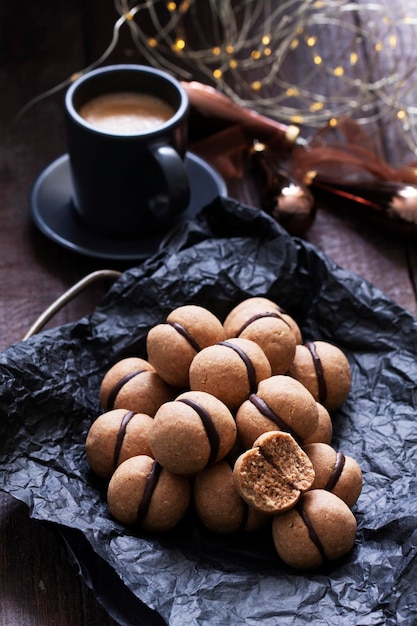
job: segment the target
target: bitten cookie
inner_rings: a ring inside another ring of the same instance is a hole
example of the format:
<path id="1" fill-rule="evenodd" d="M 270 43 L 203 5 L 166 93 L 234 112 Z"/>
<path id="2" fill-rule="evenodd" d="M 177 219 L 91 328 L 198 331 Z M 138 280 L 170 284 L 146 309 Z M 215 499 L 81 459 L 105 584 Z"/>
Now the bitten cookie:
<path id="1" fill-rule="evenodd" d="M 255 442 L 253 447 L 242 454 L 238 457 L 234 466 L 233 473 L 235 484 L 240 495 L 247 503 L 263 513 L 272 514 L 287 510 L 295 505 L 302 493 L 310 488 L 314 479 L 314 471 L 311 461 L 291 435 L 280 431 L 263 433 Z"/>
<path id="2" fill-rule="evenodd" d="M 100 402 L 104 411 L 120 408 L 153 416 L 160 405 L 174 397 L 174 391 L 167 383 L 163 381 L 149 362 L 139 357 L 129 357 L 119 361 L 110 368 L 103 378 L 100 389 Z"/>
<path id="3" fill-rule="evenodd" d="M 348 553 L 354 545 L 357 525 L 356 520 L 350 508 L 337 496 L 325 490 L 316 489 L 307 492 L 302 495 L 298 504 L 290 510 L 279 514 L 274 517 L 272 524 L 272 535 L 276 550 L 281 559 L 290 566 L 296 569 L 309 570 L 317 568 L 329 561 L 337 560 Z"/>
<path id="4" fill-rule="evenodd" d="M 348 396 L 351 384 L 351 371 L 347 356 L 336 346 L 324 341 L 316 341 L 297 346 L 293 363 L 287 373 L 298 380 L 310 391 L 317 401 L 324 405 L 329 411 L 337 409 L 344 403 Z"/>
<path id="5" fill-rule="evenodd" d="M 283 308 L 273 301 L 265 297 L 252 297 L 244 300 L 235 306 L 229 313 L 223 323 L 226 332 L 228 336 L 233 336 L 236 325 L 236 321 L 242 314 L 247 315 L 252 315 L 270 313 L 278 313 L 287 323 L 293 332 L 297 344 L 302 343 L 302 336 L 300 328 L 292 316 L 289 315 Z"/>
<path id="6" fill-rule="evenodd" d="M 153 422 L 152 418 L 148 415 L 122 409 L 115 409 L 99 416 L 92 424 L 88 432 L 86 440 L 86 456 L 90 467 L 96 475 L 105 478 L 110 478 L 115 469 L 125 460 L 131 457 L 143 454 L 151 456 L 151 451 L 149 443 L 149 435 Z"/>
<path id="7" fill-rule="evenodd" d="M 240 496 L 234 483 L 232 467 L 225 461 L 220 461 L 215 464 L 206 468 L 197 474 L 193 489 L 195 510 L 200 521 L 210 530 L 217 533 L 225 534 L 240 531 L 245 531 L 249 532 L 257 530 L 265 526 L 271 519 L 265 515 L 249 506 Z"/>
<path id="8" fill-rule="evenodd" d="M 268 360 L 262 349 L 253 341 L 246 339 L 229 339 L 204 349 L 195 356 L 190 367 L 189 377 L 191 390 L 198 391 L 204 391 L 217 397 L 233 411 L 237 409 L 244 400 L 248 398 L 250 394 L 255 392 L 260 381 L 271 376 L 271 368 Z"/>
<path id="9" fill-rule="evenodd" d="M 172 472 L 180 474 L 193 474 L 201 470 L 208 465 L 223 459 L 230 451 L 235 444 L 236 436 L 236 426 L 233 416 L 225 404 L 210 394 L 203 392 L 188 391 L 178 396 L 174 401 L 166 403 L 160 407 L 154 418 L 149 440 L 153 456 L 164 467 Z"/>
<path id="10" fill-rule="evenodd" d="M 163 468 L 153 459 L 145 455 L 139 455 L 131 458 L 123 462 L 114 473 L 108 485 L 107 498 L 109 509 L 114 518 L 126 526 L 134 526 L 151 532 L 164 532 L 176 526 L 183 517 L 189 505 L 191 498 L 191 487 L 188 477 L 175 475 Z"/>
<path id="11" fill-rule="evenodd" d="M 268 378 L 260 382 L 256 393 L 251 394 L 247 400 L 241 404 L 236 414 L 236 422 L 239 440 L 245 448 L 249 448 L 258 437 L 264 432 L 281 430 L 289 433 L 298 441 L 302 442 L 316 430 L 318 422 L 318 406 L 312 395 L 301 383 L 286 375 L 280 375 Z"/>
<path id="12" fill-rule="evenodd" d="M 356 502 L 361 492 L 363 481 L 362 472 L 359 465 L 356 460 L 342 452 L 334 450 L 331 446 L 324 443 L 312 443 L 302 447 L 312 462 L 315 472 L 315 479 L 311 489 L 324 489 L 333 493 L 343 500 L 351 508 Z"/>
<path id="13" fill-rule="evenodd" d="M 218 318 L 211 312 L 203 307 L 195 305 L 186 305 L 175 309 L 167 316 L 166 321 L 151 328 L 147 336 L 147 347 L 148 359 L 160 376 L 168 383 L 177 387 L 189 387 L 188 373 L 191 362 L 197 353 L 205 347 L 225 339 L 225 334 L 223 326 Z"/>

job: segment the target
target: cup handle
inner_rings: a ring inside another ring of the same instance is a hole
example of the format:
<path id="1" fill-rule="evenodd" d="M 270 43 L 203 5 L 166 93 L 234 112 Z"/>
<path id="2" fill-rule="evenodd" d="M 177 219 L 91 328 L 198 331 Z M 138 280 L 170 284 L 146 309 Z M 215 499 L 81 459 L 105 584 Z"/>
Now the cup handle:
<path id="1" fill-rule="evenodd" d="M 183 160 L 175 149 L 168 145 L 156 144 L 151 147 L 151 153 L 159 165 L 164 179 L 170 200 L 169 212 L 176 215 L 183 213 L 188 206 L 190 199 L 190 184 L 185 164 Z"/>

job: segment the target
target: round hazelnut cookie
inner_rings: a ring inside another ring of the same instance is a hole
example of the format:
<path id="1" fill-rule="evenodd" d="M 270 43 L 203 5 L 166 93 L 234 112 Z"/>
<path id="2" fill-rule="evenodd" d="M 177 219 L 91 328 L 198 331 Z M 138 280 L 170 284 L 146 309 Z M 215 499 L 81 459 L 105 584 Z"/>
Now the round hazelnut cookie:
<path id="1" fill-rule="evenodd" d="M 225 334 L 223 326 L 218 318 L 206 308 L 196 305 L 184 305 L 171 311 L 164 322 L 151 328 L 147 336 L 147 347 L 148 359 L 160 376 L 170 385 L 183 388 L 189 386 L 188 372 L 191 362 L 197 353 L 205 347 L 225 339 Z"/>
<path id="2" fill-rule="evenodd" d="M 233 469 L 227 461 L 220 461 L 204 469 L 195 477 L 193 490 L 195 510 L 199 519 L 206 528 L 216 533 L 225 534 L 241 531 L 250 532 L 258 530 L 270 522 L 270 517 L 249 506 L 241 497 L 236 488 L 233 477 Z"/>
<path id="3" fill-rule="evenodd" d="M 340 451 L 337 451 L 329 445 L 324 443 L 312 443 L 302 447 L 312 462 L 315 472 L 315 479 L 311 488 L 314 489 L 324 489 L 333 493 L 343 500 L 351 509 L 361 494 L 363 481 L 362 472 L 360 467 L 356 460 Z"/>
<path id="4" fill-rule="evenodd" d="M 303 384 L 312 394 L 318 402 L 322 404 L 330 411 L 340 408 L 347 398 L 351 388 L 351 371 L 347 357 L 340 348 L 326 341 L 314 341 L 297 346 L 294 359 L 288 373 Z"/>
<path id="5" fill-rule="evenodd" d="M 234 337 L 250 339 L 259 345 L 265 353 L 271 365 L 271 374 L 273 375 L 286 373 L 291 365 L 295 355 L 296 341 L 294 334 L 289 324 L 281 313 L 277 310 L 254 313 L 249 306 L 235 313 L 231 321 L 228 325 L 230 337 Z"/>
<path id="6" fill-rule="evenodd" d="M 321 404 L 317 402 L 318 414 L 318 421 L 317 426 L 314 432 L 308 437 L 303 439 L 303 444 L 305 445 L 309 443 L 322 443 L 331 444 L 333 436 L 333 424 L 332 419 L 327 409 Z"/>
<path id="7" fill-rule="evenodd" d="M 188 508 L 191 498 L 191 484 L 187 477 L 173 474 L 160 466 L 154 459 L 145 455 L 139 455 L 126 460 L 116 469 L 109 482 L 107 493 L 107 500 L 110 512 L 116 520 L 127 526 L 133 526 L 152 532 L 165 532 L 177 525 L 183 517 Z"/>
<path id="8" fill-rule="evenodd" d="M 275 547 L 280 558 L 291 567 L 300 570 L 314 570 L 330 561 L 335 561 L 348 553 L 354 545 L 357 526 L 356 520 L 350 508 L 337 496 L 327 491 L 319 489 L 314 489 L 303 494 L 296 506 L 289 510 L 275 516 L 272 522 L 272 535 Z"/>
<path id="9" fill-rule="evenodd" d="M 235 333 L 240 326 L 238 321 L 241 316 L 249 316 L 260 315 L 270 313 L 278 313 L 286 322 L 292 331 L 294 335 L 297 344 L 302 343 L 302 336 L 301 331 L 296 321 L 279 305 L 270 299 L 265 297 L 252 297 L 244 300 L 234 307 L 229 313 L 223 323 L 227 336 L 236 336 Z"/>
<path id="10" fill-rule="evenodd" d="M 314 470 L 310 459 L 290 434 L 280 431 L 263 433 L 254 443 L 253 447 L 240 455 L 236 461 L 233 470 L 233 476 L 238 492 L 245 501 L 257 510 L 267 514 L 275 514 L 293 507 L 297 502 L 303 492 L 311 488 L 314 478 Z"/>
<path id="11" fill-rule="evenodd" d="M 194 474 L 201 470 L 208 465 L 216 462 L 226 457 L 236 442 L 236 425 L 233 417 L 226 405 L 215 397 L 205 392 L 188 391 L 181 394 L 173 401 L 166 403 L 160 407 L 154 418 L 149 440 L 153 456 L 162 466 L 172 472 L 179 474 Z"/>
<path id="12" fill-rule="evenodd" d="M 278 375 L 265 379 L 259 383 L 256 393 L 252 393 L 240 406 L 236 414 L 236 420 L 238 439 L 245 448 L 251 447 L 253 443 L 261 434 L 271 431 L 282 431 L 290 433 L 298 442 L 302 442 L 316 431 L 318 420 L 318 406 L 310 392 L 299 382 L 287 375 Z"/>
<path id="13" fill-rule="evenodd" d="M 204 391 L 215 396 L 227 405 L 231 411 L 235 411 L 250 394 L 255 392 L 260 381 L 271 376 L 271 369 L 269 361 L 260 346 L 251 340 L 241 338 L 239 339 L 229 339 L 205 348 L 195 356 L 191 364 L 189 374 L 190 388 L 194 391 Z"/>
<path id="14" fill-rule="evenodd" d="M 149 434 L 154 420 L 148 415 L 122 409 L 114 409 L 97 417 L 90 427 L 86 440 L 86 453 L 88 464 L 94 473 L 103 478 L 110 478 L 114 471 L 122 462 L 131 457 L 143 454 L 151 456 L 151 451 L 149 443 Z"/>
<path id="15" fill-rule="evenodd" d="M 174 397 L 174 391 L 156 372 L 152 365 L 144 359 L 137 357 L 127 357 L 114 364 L 107 372 L 102 381 L 100 389 L 100 403 L 104 411 L 121 408 L 139 413 L 144 413 L 152 417 L 160 405 Z"/>

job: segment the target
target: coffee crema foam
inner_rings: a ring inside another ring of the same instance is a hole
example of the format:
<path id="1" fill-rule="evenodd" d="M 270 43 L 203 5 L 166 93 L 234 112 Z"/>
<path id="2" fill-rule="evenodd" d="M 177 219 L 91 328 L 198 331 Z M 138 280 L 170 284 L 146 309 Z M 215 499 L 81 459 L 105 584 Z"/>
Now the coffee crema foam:
<path id="1" fill-rule="evenodd" d="M 171 118 L 175 111 L 171 106 L 159 97 L 144 93 L 134 92 L 116 92 L 99 95 L 93 98 L 80 107 L 79 113 L 86 121 L 97 129 L 119 135 L 131 135 L 146 132 L 159 126 Z"/>

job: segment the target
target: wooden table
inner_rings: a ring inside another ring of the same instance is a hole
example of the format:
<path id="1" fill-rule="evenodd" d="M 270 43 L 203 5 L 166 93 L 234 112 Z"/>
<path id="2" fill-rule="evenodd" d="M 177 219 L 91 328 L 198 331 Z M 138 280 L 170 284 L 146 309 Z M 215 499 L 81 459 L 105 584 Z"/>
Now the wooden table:
<path id="1" fill-rule="evenodd" d="M 112 26 L 117 16 L 111 2 L 103 3 L 84 0 L 56 0 L 47 8 L 27 0 L 16 3 L 2 3 L 0 9 L 0 200 L 0 350 L 21 339 L 34 320 L 48 305 L 82 277 L 95 269 L 125 269 L 120 265 L 82 256 L 60 247 L 43 236 L 30 221 L 28 199 L 30 188 L 39 173 L 53 160 L 66 151 L 62 99 L 61 92 L 32 107 L 14 128 L 10 127 L 15 114 L 34 97 L 55 85 L 100 55 L 111 38 Z M 9 626 L 75 626 L 84 624 L 106 626 L 114 623 L 101 607 L 68 560 L 66 551 L 59 538 L 39 523 L 28 518 L 26 508 L 7 495 L 0 493 L 0 623 Z M 417 312 L 416 287 L 417 250 L 415 245 L 404 242 L 376 229 L 356 216 L 319 208 L 315 222 L 306 235 L 307 239 L 322 249 L 339 264 L 369 280 L 415 316 Z M 108 286 L 104 284 L 92 287 L 53 319 L 54 325 L 74 320 L 92 309 Z M 138 61 L 138 54 L 128 38 L 122 36 L 116 51 L 107 61 Z M 251 185 L 244 181 L 229 181 L 229 193 L 246 202 L 256 202 Z M 400 152 L 395 137 L 389 137 L 390 156 L 403 161 L 408 155 Z"/>

